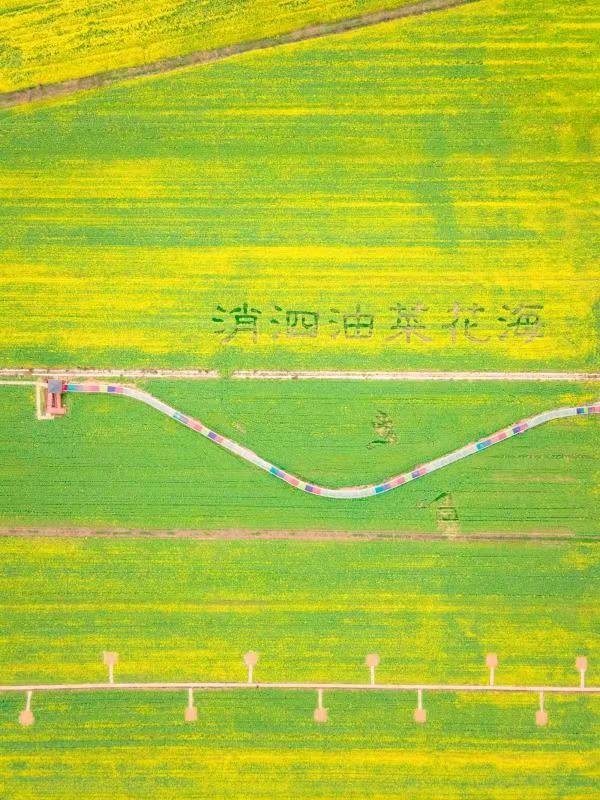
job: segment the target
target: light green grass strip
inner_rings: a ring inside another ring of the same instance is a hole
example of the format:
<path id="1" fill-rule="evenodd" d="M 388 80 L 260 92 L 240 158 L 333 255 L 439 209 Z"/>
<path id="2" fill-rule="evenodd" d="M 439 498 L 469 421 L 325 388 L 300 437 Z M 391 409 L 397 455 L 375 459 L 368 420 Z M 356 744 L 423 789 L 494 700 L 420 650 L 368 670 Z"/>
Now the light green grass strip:
<path id="1" fill-rule="evenodd" d="M 462 532 L 539 532 L 582 535 L 598 533 L 598 424 L 594 418 L 558 421 L 505 444 L 482 452 L 477 459 L 455 464 L 377 499 L 345 504 L 301 494 L 262 472 L 249 470 L 244 462 L 143 406 L 101 396 L 81 398 L 70 404 L 68 417 L 50 422 L 35 421 L 33 388 L 5 387 L 0 394 L 0 518 L 3 524 L 164 529 L 437 532 L 435 498 L 445 491 L 451 494 Z M 201 417 L 206 424 L 262 454 L 285 469 L 333 487 L 372 481 L 439 456 L 510 422 L 555 406 L 593 401 L 598 389 L 595 384 L 486 384 L 235 381 L 148 381 L 143 386 L 183 412 Z M 370 445 L 377 437 L 373 424 L 381 410 L 392 418 L 396 439 L 394 444 Z"/>

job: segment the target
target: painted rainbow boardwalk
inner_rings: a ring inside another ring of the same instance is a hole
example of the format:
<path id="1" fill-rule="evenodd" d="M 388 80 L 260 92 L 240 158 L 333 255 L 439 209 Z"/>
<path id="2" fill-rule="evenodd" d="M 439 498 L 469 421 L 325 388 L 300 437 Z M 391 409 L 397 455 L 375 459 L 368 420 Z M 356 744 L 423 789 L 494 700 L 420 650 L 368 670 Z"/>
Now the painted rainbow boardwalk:
<path id="1" fill-rule="evenodd" d="M 150 394 L 136 388 L 112 383 L 75 383 L 67 382 L 62 385 L 63 392 L 73 393 L 122 395 L 144 403 L 194 431 L 259 468 L 286 482 L 291 486 L 306 493 L 337 499 L 356 499 L 369 497 L 385 493 L 497 444 L 553 420 L 600 413 L 600 400 L 590 404 L 571 407 L 563 407 L 543 412 L 515 423 L 486 437 L 412 469 L 407 472 L 394 476 L 381 483 L 361 486 L 330 488 L 308 482 L 280 468 L 266 460 L 253 451 L 209 428 L 201 422 L 177 410 Z"/>

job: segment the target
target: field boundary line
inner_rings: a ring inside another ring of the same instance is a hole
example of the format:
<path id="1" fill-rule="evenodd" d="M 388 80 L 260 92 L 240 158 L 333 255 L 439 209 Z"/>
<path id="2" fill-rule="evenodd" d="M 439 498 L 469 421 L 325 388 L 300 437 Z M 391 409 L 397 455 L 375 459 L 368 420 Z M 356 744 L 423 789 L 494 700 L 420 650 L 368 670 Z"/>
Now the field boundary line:
<path id="1" fill-rule="evenodd" d="M 239 380 L 347 380 L 374 381 L 531 381 L 536 382 L 559 381 L 589 382 L 600 381 L 600 373 L 545 371 L 541 372 L 529 371 L 365 371 L 267 371 L 249 371 L 239 370 L 232 373 L 231 378 Z"/>
<path id="2" fill-rule="evenodd" d="M 463 381 L 552 382 L 600 382 L 600 372 L 568 371 L 394 371 L 318 370 L 287 371 L 283 370 L 236 370 L 229 376 L 221 374 L 218 370 L 202 369 L 92 369 L 0 368 L 0 384 L 13 385 L 27 385 L 25 380 L 4 380 L 12 378 L 65 378 L 87 378 L 91 379 L 110 378 L 199 380 L 231 379 L 236 380 L 337 380 L 360 381 Z"/>
<path id="3" fill-rule="evenodd" d="M 83 691 L 173 691 L 190 689 L 207 690 L 302 690 L 313 691 L 319 689 L 333 691 L 381 691 L 414 692 L 418 691 L 458 693 L 539 693 L 576 695 L 581 694 L 600 694 L 600 686 L 519 685 L 483 684 L 441 684 L 414 683 L 408 684 L 374 683 L 288 682 L 245 682 L 175 681 L 171 682 L 113 682 L 45 684 L 0 685 L 0 693 L 27 692 Z"/>
<path id="4" fill-rule="evenodd" d="M 194 66 L 213 63 L 247 53 L 276 48 L 282 46 L 345 33 L 351 31 L 405 18 L 423 15 L 474 3 L 480 0 L 423 0 L 405 6 L 366 13 L 357 17 L 348 18 L 332 22 L 311 24 L 285 33 L 246 42 L 241 42 L 209 50 L 199 50 L 188 54 L 169 57 L 154 62 L 105 71 L 75 79 L 71 79 L 0 93 L 0 108 L 8 108 L 108 86 L 132 79 L 159 75 Z"/>
<path id="5" fill-rule="evenodd" d="M 517 533 L 505 532 L 446 534 L 436 532 L 428 533 L 397 531 L 367 531 L 269 530 L 196 530 L 190 529 L 156 530 L 129 528 L 90 528 L 3 526 L 0 530 L 0 538 L 70 538 L 79 539 L 94 538 L 120 540 L 139 539 L 217 541 L 222 540 L 299 541 L 316 541 L 320 542 L 337 541 L 351 542 L 356 541 L 408 541 L 435 542 L 444 541 L 463 544 L 500 541 L 519 543 L 541 543 L 577 540 L 583 542 L 600 540 L 600 534 L 589 534 L 577 536 L 571 531 L 537 531 Z"/>
<path id="6" fill-rule="evenodd" d="M 221 374 L 216 370 L 193 369 L 185 370 L 156 369 L 152 370 L 136 369 L 67 369 L 17 368 L 0 368 L 0 383 L 5 384 L 10 383 L 16 385 L 25 381 L 4 381 L 3 377 L 34 377 L 43 379 L 52 378 L 135 378 L 141 379 L 148 378 L 170 378 L 194 380 L 204 380 L 221 379 Z"/>

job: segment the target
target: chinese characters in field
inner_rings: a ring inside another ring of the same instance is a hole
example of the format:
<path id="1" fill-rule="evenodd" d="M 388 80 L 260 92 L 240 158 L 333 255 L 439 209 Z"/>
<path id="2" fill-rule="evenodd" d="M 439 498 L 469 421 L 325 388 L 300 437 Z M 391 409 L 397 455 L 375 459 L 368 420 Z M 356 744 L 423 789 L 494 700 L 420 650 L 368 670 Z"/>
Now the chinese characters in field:
<path id="1" fill-rule="evenodd" d="M 211 319 L 214 334 L 219 335 L 224 343 L 239 339 L 255 342 L 261 337 L 299 339 L 315 339 L 323 337 L 353 341 L 358 341 L 380 336 L 391 344 L 413 347 L 442 339 L 450 346 L 467 343 L 474 346 L 482 346 L 494 340 L 505 341 L 511 339 L 527 344 L 543 336 L 545 326 L 542 304 L 518 302 L 502 304 L 499 309 L 491 309 L 477 303 L 462 304 L 455 302 L 434 310 L 423 303 L 396 303 L 383 310 L 371 308 L 359 303 L 346 308 L 334 307 L 323 309 L 304 307 L 286 307 L 276 304 L 261 308 L 245 300 L 231 307 L 221 304 L 217 305 Z"/>

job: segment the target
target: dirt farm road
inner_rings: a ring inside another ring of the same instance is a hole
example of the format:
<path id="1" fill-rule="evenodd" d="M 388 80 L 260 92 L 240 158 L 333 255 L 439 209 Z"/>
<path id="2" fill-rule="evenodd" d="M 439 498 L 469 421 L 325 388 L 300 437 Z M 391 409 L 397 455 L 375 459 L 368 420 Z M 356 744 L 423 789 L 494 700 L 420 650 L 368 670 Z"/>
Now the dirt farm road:
<path id="1" fill-rule="evenodd" d="M 74 378 L 101 379 L 111 378 L 148 379 L 207 380 L 230 378 L 236 380 L 347 380 L 370 381 L 467 381 L 600 382 L 600 372 L 568 371 L 380 371 L 346 371 L 332 370 L 326 371 L 236 370 L 229 376 L 223 375 L 216 370 L 202 369 L 162 369 L 82 368 L 45 369 L 41 368 L 16 367 L 12 368 L 0 368 L 0 384 L 13 383 L 2 378 L 35 379 L 62 378 L 66 380 Z"/>

